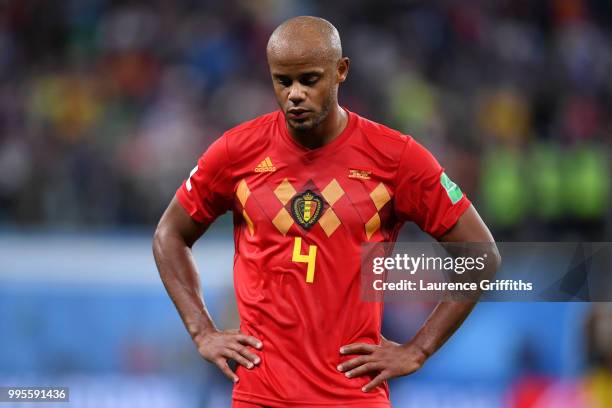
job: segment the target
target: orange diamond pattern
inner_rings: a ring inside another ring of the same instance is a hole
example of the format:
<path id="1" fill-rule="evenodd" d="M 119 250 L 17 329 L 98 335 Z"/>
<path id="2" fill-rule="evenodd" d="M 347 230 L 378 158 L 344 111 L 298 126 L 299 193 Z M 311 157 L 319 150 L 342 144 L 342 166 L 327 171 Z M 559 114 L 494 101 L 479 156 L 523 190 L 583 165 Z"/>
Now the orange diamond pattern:
<path id="1" fill-rule="evenodd" d="M 376 213 L 366 222 L 365 227 L 366 234 L 368 241 L 374 233 L 380 229 L 381 223 L 380 217 L 377 211 Z"/>
<path id="2" fill-rule="evenodd" d="M 383 183 L 381 183 L 369 194 L 376 207 L 379 211 L 391 198 L 391 197 L 388 191 Z"/>
<path id="3" fill-rule="evenodd" d="M 321 217 L 318 222 L 328 237 L 330 237 L 341 224 L 341 221 L 330 206 Z"/>
<path id="4" fill-rule="evenodd" d="M 277 197 L 281 202 L 284 206 L 296 194 L 296 190 L 289 181 L 285 178 L 277 187 L 274 192 Z"/>
<path id="5" fill-rule="evenodd" d="M 243 207 L 245 207 L 247 199 L 251 193 L 247 185 L 245 179 L 241 180 L 237 187 L 236 194 Z"/>
<path id="6" fill-rule="evenodd" d="M 328 185 L 321 191 L 321 193 L 330 206 L 320 218 L 319 223 L 322 228 L 329 238 L 341 224 L 341 221 L 333 210 L 333 206 L 345 193 L 336 179 L 332 179 Z"/>
<path id="7" fill-rule="evenodd" d="M 333 210 L 333 206 L 346 194 L 336 179 L 332 179 L 328 185 L 320 192 L 329 205 L 318 222 L 325 233 L 329 238 L 335 232 L 342 223 L 335 211 Z M 375 214 L 365 223 L 365 231 L 368 241 L 381 227 L 381 218 L 379 212 L 391 199 L 391 195 L 386 187 L 383 183 L 379 183 L 371 192 L 369 195 L 376 209 Z M 236 195 L 243 208 L 242 214 L 250 234 L 254 235 L 254 225 L 250 217 L 246 211 L 246 204 L 251 193 L 245 180 L 241 180 L 236 191 Z M 284 206 L 298 193 L 295 188 L 286 178 L 274 189 L 274 194 Z M 273 225 L 285 236 L 294 223 L 294 221 L 289 212 L 283 207 L 278 212 L 272 221 Z"/>
<path id="8" fill-rule="evenodd" d="M 254 225 L 251 219 L 246 211 L 246 203 L 251 193 L 247 185 L 245 180 L 241 180 L 237 187 L 236 194 L 243 208 L 242 214 L 245 221 L 248 229 L 252 237 L 254 233 Z"/>
<path id="9" fill-rule="evenodd" d="M 284 235 L 289 231 L 294 222 L 293 219 L 287 210 L 283 207 L 279 211 L 275 217 L 272 221 L 273 225 Z"/>
<path id="10" fill-rule="evenodd" d="M 242 214 L 244 218 L 247 225 L 247 227 L 252 237 L 254 234 L 254 226 L 252 221 L 245 210 L 243 210 Z"/>
<path id="11" fill-rule="evenodd" d="M 332 180 L 321 192 L 321 193 L 330 206 L 334 207 L 333 206 L 345 193 L 339 184 L 336 179 L 332 179 Z"/>
<path id="12" fill-rule="evenodd" d="M 381 219 L 378 211 L 383 208 L 386 203 L 390 201 L 391 196 L 385 185 L 380 182 L 370 194 L 370 197 L 376 208 L 377 212 L 366 222 L 365 227 L 366 236 L 368 240 L 372 237 L 372 235 L 380 229 L 381 225 Z"/>
<path id="13" fill-rule="evenodd" d="M 293 219 L 287 210 L 283 206 L 272 221 L 273 225 L 284 235 L 289 231 L 294 222 Z M 274 193 L 279 200 L 285 206 L 297 192 L 291 183 L 285 178 L 277 187 L 274 191 Z"/>

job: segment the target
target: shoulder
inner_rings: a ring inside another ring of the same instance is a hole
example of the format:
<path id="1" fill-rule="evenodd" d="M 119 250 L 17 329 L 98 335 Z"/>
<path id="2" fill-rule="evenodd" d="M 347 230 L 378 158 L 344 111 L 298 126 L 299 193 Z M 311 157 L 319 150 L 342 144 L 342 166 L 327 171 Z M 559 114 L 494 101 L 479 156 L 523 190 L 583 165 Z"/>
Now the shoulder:
<path id="1" fill-rule="evenodd" d="M 263 149 L 265 149 L 272 140 L 271 136 L 276 129 L 280 111 L 275 111 L 260 116 L 248 121 L 242 123 L 226 131 L 222 136 L 226 144 L 230 158 L 244 157 L 245 154 Z"/>
<path id="2" fill-rule="evenodd" d="M 260 116 L 248 121 L 242 123 L 226 131 L 222 136 L 233 142 L 242 142 L 250 138 L 256 138 L 261 136 L 265 136 L 270 128 L 275 126 L 277 120 L 280 113 L 279 111 L 275 111 Z"/>
<path id="3" fill-rule="evenodd" d="M 354 113 L 357 122 L 356 127 L 359 130 L 361 143 L 367 144 L 368 148 L 381 154 L 393 162 L 397 162 L 401 159 L 403 152 L 409 148 L 416 141 L 409 135 L 403 134 L 399 131 L 377 122 L 363 117 Z"/>
<path id="4" fill-rule="evenodd" d="M 360 130 L 360 142 L 368 151 L 373 152 L 379 167 L 389 166 L 387 168 L 395 173 L 395 177 L 421 177 L 432 172 L 439 172 L 441 168 L 437 160 L 430 151 L 410 135 L 402 133 L 396 130 L 384 125 L 356 115 L 358 123 L 357 125 Z"/>

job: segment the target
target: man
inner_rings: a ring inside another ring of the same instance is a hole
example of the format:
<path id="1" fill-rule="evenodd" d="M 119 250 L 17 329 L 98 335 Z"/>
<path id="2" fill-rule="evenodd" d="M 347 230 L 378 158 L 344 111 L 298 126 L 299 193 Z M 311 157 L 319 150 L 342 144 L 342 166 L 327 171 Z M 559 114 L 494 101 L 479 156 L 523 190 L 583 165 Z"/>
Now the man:
<path id="1" fill-rule="evenodd" d="M 360 245 L 364 242 L 394 242 L 404 221 L 412 221 L 438 240 L 452 242 L 493 242 L 493 238 L 468 199 L 456 188 L 451 195 L 447 177 L 431 154 L 410 137 L 363 118 L 338 105 L 337 88 L 347 77 L 350 60 L 342 55 L 339 33 L 328 21 L 313 17 L 297 17 L 283 23 L 271 35 L 267 48 L 268 63 L 280 110 L 254 119 L 226 132 L 203 154 L 162 217 L 154 237 L 154 255 L 162 279 L 201 355 L 234 381 L 233 407 L 390 407 L 386 380 L 416 372 L 464 321 L 474 303 L 440 302 L 414 339 L 402 345 L 381 337 L 382 303 L 360 300 Z M 197 271 L 190 248 L 218 216 L 230 209 L 234 212 L 235 261 L 234 282 L 241 323 L 239 331 L 222 331 L 215 326 L 201 298 Z M 235 374 L 227 365 L 228 358 L 239 364 Z"/>

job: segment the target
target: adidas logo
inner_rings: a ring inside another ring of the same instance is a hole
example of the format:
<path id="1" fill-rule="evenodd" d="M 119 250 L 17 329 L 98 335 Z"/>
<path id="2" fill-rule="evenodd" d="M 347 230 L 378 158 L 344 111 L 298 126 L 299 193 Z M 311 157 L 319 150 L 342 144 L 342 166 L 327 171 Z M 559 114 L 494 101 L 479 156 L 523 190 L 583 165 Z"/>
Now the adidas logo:
<path id="1" fill-rule="evenodd" d="M 273 164 L 269 156 L 268 155 L 261 163 L 255 167 L 254 171 L 257 173 L 268 172 L 272 172 L 276 171 L 276 167 Z"/>

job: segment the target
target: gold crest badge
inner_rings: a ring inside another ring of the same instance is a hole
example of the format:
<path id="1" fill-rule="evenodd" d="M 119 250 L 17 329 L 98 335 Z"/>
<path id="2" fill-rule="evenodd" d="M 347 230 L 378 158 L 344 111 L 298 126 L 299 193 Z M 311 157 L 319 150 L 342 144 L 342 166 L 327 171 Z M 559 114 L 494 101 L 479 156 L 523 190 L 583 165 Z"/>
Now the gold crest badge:
<path id="1" fill-rule="evenodd" d="M 291 214 L 294 220 L 305 229 L 308 229 L 316 223 L 322 214 L 323 204 L 322 198 L 312 191 L 307 189 L 304 193 L 296 195 L 293 199 L 291 205 Z"/>

